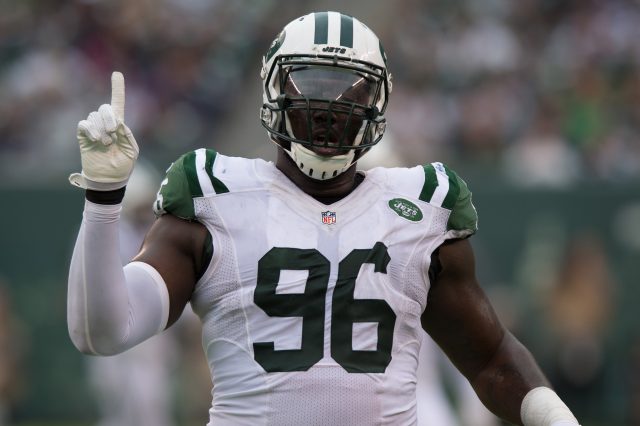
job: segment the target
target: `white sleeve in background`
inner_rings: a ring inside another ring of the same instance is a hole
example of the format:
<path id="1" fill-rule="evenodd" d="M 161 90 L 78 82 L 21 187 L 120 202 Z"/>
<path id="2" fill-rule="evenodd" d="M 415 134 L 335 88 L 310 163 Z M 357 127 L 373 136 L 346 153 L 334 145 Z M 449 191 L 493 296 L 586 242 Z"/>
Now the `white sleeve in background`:
<path id="1" fill-rule="evenodd" d="M 153 267 L 143 262 L 132 262 L 123 268 L 119 251 L 119 227 L 120 205 L 102 205 L 85 201 L 83 220 L 74 249 L 69 272 L 67 304 L 67 318 L 69 334 L 75 346 L 85 354 L 110 355 L 122 352 L 163 330 L 167 325 L 169 310 L 169 294 L 163 279 Z"/>

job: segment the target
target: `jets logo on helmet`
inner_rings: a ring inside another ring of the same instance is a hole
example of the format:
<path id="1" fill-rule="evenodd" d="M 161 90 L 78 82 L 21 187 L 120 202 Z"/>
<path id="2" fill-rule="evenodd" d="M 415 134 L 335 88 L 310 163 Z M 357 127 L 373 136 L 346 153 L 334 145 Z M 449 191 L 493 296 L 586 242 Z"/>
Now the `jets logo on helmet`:
<path id="1" fill-rule="evenodd" d="M 263 59 L 261 74 L 263 81 L 263 104 L 260 117 L 272 140 L 284 149 L 304 173 L 314 179 L 331 179 L 349 168 L 382 138 L 386 125 L 384 115 L 391 90 L 391 77 L 387 70 L 385 53 L 378 38 L 366 25 L 354 18 L 337 12 L 320 12 L 309 14 L 290 22 L 271 45 Z"/>
<path id="2" fill-rule="evenodd" d="M 280 32 L 280 33 L 272 43 L 266 55 L 265 56 L 266 60 L 269 60 L 278 50 L 282 45 L 286 36 L 286 32 L 284 30 Z"/>

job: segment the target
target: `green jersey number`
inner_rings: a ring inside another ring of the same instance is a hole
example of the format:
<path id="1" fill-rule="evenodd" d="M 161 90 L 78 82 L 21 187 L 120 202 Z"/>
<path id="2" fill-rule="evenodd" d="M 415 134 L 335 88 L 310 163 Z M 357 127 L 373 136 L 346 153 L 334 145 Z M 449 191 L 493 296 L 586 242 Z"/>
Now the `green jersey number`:
<path id="1" fill-rule="evenodd" d="M 302 341 L 300 349 L 286 350 L 275 350 L 273 341 L 253 343 L 256 361 L 268 372 L 306 371 L 323 357 L 325 302 L 329 279 L 330 263 L 317 249 L 274 248 L 265 254 L 258 263 L 257 285 L 254 294 L 254 302 L 268 315 L 274 317 L 302 317 Z M 366 263 L 374 264 L 374 272 L 385 273 L 390 259 L 385 245 L 379 242 L 371 249 L 355 249 L 339 263 L 337 280 L 332 299 L 331 357 L 349 373 L 383 373 L 390 362 L 396 316 L 386 301 L 379 299 L 354 299 L 356 277 L 362 265 Z M 308 270 L 308 276 L 303 293 L 289 294 L 277 294 L 276 290 L 281 270 Z M 353 350 L 353 323 L 378 323 L 377 350 Z"/>

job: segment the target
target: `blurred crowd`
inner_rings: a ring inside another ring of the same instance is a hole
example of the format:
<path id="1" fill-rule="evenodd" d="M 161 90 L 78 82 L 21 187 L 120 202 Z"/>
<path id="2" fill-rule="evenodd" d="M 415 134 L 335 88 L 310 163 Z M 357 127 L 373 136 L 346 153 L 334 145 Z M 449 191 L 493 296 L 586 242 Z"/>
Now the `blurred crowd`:
<path id="1" fill-rule="evenodd" d="M 77 146 L 73 143 L 76 123 L 99 105 L 108 101 L 109 77 L 114 68 L 123 71 L 127 80 L 127 122 L 139 140 L 144 140 L 145 155 L 164 150 L 172 156 L 209 140 L 221 117 L 233 107 L 234 92 L 245 74 L 244 63 L 260 37 L 274 31 L 264 31 L 265 15 L 270 13 L 271 2 L 179 1 L 166 0 L 106 1 L 77 0 L 68 2 L 48 1 L 22 1 L 4 5 L 0 19 L 0 148 L 3 174 L 20 182 L 27 180 L 38 183 L 72 170 L 78 163 Z"/>
<path id="2" fill-rule="evenodd" d="M 516 183 L 555 186 L 566 186 L 584 178 L 615 180 L 637 178 L 640 174 L 640 55 L 640 2 L 624 0 L 533 0 L 433 1 L 405 0 L 386 35 L 387 49 L 397 82 L 390 121 L 413 158 L 440 158 L 446 161 L 472 163 L 498 170 Z"/>
<path id="3" fill-rule="evenodd" d="M 519 0 L 399 0 L 391 7 L 385 2 L 351 2 L 348 9 L 374 28 L 385 44 L 395 84 L 388 115 L 390 133 L 402 161 L 414 163 L 438 160 L 473 167 L 525 185 L 568 186 L 584 179 L 627 180 L 640 177 L 640 43 L 640 3 L 636 0 Z M 68 173 L 79 161 L 74 139 L 75 123 L 108 98 L 108 78 L 114 67 L 124 72 L 127 80 L 127 122 L 145 146 L 145 154 L 163 167 L 186 149 L 214 144 L 221 124 L 230 114 L 238 112 L 257 123 L 257 104 L 249 111 L 236 111 L 243 90 L 255 90 L 260 58 L 281 26 L 291 18 L 323 6 L 321 2 L 307 0 L 283 3 L 274 1 L 150 0 L 123 1 L 77 0 L 64 2 L 27 0 L 0 4 L 0 177 L 36 184 Z M 238 144 L 263 143 L 252 141 L 233 141 Z"/>

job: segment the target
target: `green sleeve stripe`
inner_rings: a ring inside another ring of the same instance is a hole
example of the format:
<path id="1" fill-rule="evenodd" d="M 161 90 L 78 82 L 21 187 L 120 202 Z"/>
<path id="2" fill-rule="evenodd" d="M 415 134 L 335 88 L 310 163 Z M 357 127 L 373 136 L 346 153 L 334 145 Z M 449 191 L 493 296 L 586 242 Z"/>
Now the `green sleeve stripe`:
<path id="1" fill-rule="evenodd" d="M 426 202 L 430 202 L 431 199 L 438 185 L 438 181 L 436 176 L 436 172 L 434 168 L 431 164 L 423 165 L 425 176 L 425 181 L 419 197 L 420 200 Z"/>
<path id="2" fill-rule="evenodd" d="M 460 186 L 458 182 L 458 178 L 455 173 L 445 166 L 445 170 L 447 175 L 449 179 L 449 190 L 441 206 L 449 210 L 452 210 L 456 203 L 460 194 Z"/>
<path id="3" fill-rule="evenodd" d="M 477 213 L 472 201 L 472 194 L 463 180 L 458 177 L 459 196 L 453 208 L 447 224 L 447 229 L 451 230 L 476 232 L 478 227 L 478 218 Z"/>
<path id="4" fill-rule="evenodd" d="M 156 215 L 162 215 L 168 213 L 184 219 L 191 220 L 195 219 L 195 215 L 194 206 L 191 193 L 193 185 L 188 176 L 187 165 L 191 163 L 192 174 L 193 176 L 193 153 L 191 153 L 191 162 L 188 158 L 190 154 L 186 154 L 182 156 L 170 166 L 158 192 L 155 209 Z"/>
<path id="5" fill-rule="evenodd" d="M 183 162 L 183 166 L 192 197 L 202 197 L 203 193 L 202 189 L 199 182 L 198 177 L 196 166 L 196 152 L 192 151 L 184 156 Z"/>
<path id="6" fill-rule="evenodd" d="M 230 191 L 225 184 L 220 180 L 213 175 L 213 165 L 218 152 L 207 148 L 206 153 L 205 170 L 213 186 L 214 190 L 217 194 L 226 193 Z"/>

